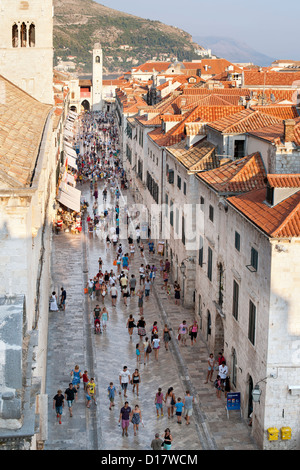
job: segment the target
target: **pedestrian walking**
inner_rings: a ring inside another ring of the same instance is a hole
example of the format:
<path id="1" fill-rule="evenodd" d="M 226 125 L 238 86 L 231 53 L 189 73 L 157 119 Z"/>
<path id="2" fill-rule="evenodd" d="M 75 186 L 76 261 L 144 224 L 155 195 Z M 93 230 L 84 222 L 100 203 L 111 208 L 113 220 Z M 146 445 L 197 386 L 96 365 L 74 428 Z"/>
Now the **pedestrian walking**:
<path id="1" fill-rule="evenodd" d="M 163 442 L 163 441 L 160 437 L 159 433 L 157 433 L 156 432 L 155 437 L 151 442 L 150 446 L 153 451 L 160 450 L 162 450 Z"/>
<path id="2" fill-rule="evenodd" d="M 128 366 L 124 366 L 122 371 L 120 371 L 119 375 L 119 379 L 121 387 L 124 392 L 124 397 L 127 397 L 127 393 L 126 395 L 128 385 L 130 381 L 130 373 L 127 367 Z"/>
<path id="3" fill-rule="evenodd" d="M 151 343 L 153 340 L 155 335 L 158 335 L 158 330 L 157 321 L 154 321 L 151 332 Z"/>
<path id="4" fill-rule="evenodd" d="M 186 425 L 189 425 L 190 423 L 190 417 L 192 416 L 193 410 L 194 397 L 192 396 L 191 395 L 189 390 L 187 390 L 186 393 L 185 397 L 183 401 L 184 405 L 184 411 L 185 415 Z"/>
<path id="5" fill-rule="evenodd" d="M 157 334 L 155 334 L 153 338 L 152 345 L 152 346 L 154 353 L 155 360 L 158 361 L 158 354 L 160 347 L 160 339 L 159 339 Z"/>
<path id="6" fill-rule="evenodd" d="M 101 320 L 103 331 L 106 331 L 107 327 L 107 323 L 109 320 L 109 315 L 107 310 L 106 307 L 103 307 L 101 314 Z"/>
<path id="7" fill-rule="evenodd" d="M 86 407 L 89 408 L 90 408 L 90 404 L 92 399 L 91 396 L 90 389 L 90 385 L 87 384 L 86 389 Z"/>
<path id="8" fill-rule="evenodd" d="M 57 302 L 57 298 L 55 290 L 54 292 L 53 290 L 52 295 L 50 299 L 50 311 L 57 311 L 59 310 Z"/>
<path id="9" fill-rule="evenodd" d="M 157 416 L 158 419 L 160 415 L 162 418 L 163 416 L 163 403 L 165 400 L 163 396 L 162 389 L 160 388 L 158 388 L 158 391 L 155 396 L 155 401 Z"/>
<path id="10" fill-rule="evenodd" d="M 180 293 L 181 289 L 179 284 L 175 280 L 174 287 L 175 303 L 176 305 L 180 305 Z"/>
<path id="11" fill-rule="evenodd" d="M 115 283 L 114 283 L 111 288 L 110 291 L 111 298 L 112 302 L 112 306 L 115 307 L 116 307 L 116 303 L 118 295 L 118 293 L 117 289 L 115 285 Z"/>
<path id="12" fill-rule="evenodd" d="M 147 277 L 144 284 L 145 292 L 145 298 L 148 303 L 149 300 L 150 293 L 151 287 L 151 282 L 149 278 L 150 277 Z"/>
<path id="13" fill-rule="evenodd" d="M 133 425 L 134 431 L 134 436 L 136 436 L 139 429 L 139 425 L 142 421 L 142 416 L 141 411 L 139 407 L 139 405 L 135 405 L 135 407 L 133 411 L 131 413 L 131 421 Z"/>
<path id="14" fill-rule="evenodd" d="M 178 397 L 177 402 L 175 404 L 176 414 L 177 418 L 177 422 L 178 424 L 182 424 L 182 411 L 184 407 L 184 403 L 182 401 L 180 397 Z"/>
<path id="15" fill-rule="evenodd" d="M 132 274 L 129 282 L 130 286 L 130 295 L 134 296 L 135 294 L 136 283 L 136 279 L 134 274 Z"/>
<path id="16" fill-rule="evenodd" d="M 181 341 L 181 344 L 184 346 L 186 346 L 187 328 L 186 320 L 185 320 L 179 325 L 178 330 L 178 341 Z"/>
<path id="17" fill-rule="evenodd" d="M 66 291 L 63 286 L 62 288 L 61 286 L 61 296 L 60 303 L 61 307 L 65 312 L 66 300 L 66 295 L 67 297 Z"/>
<path id="18" fill-rule="evenodd" d="M 144 353 L 144 365 L 146 365 L 146 363 L 149 363 L 149 356 L 152 351 L 151 344 L 149 338 L 146 336 L 143 343 Z"/>
<path id="19" fill-rule="evenodd" d="M 214 385 L 216 389 L 216 394 L 217 398 L 221 399 L 222 385 L 221 379 L 219 375 L 217 375 L 217 377 L 214 383 Z"/>
<path id="20" fill-rule="evenodd" d="M 214 370 L 215 364 L 215 359 L 212 352 L 209 356 L 207 363 L 208 361 L 208 367 L 206 381 L 203 383 L 207 384 L 209 379 L 212 383 L 213 382 L 212 378 Z"/>
<path id="21" fill-rule="evenodd" d="M 163 334 L 163 338 L 165 346 L 166 351 L 168 351 L 169 345 L 170 340 L 171 342 L 171 337 L 169 329 L 167 325 L 167 324 L 164 325 Z"/>
<path id="22" fill-rule="evenodd" d="M 113 383 L 114 382 L 110 382 L 110 383 L 107 390 L 108 392 L 108 396 L 110 403 L 109 410 L 111 410 L 111 408 L 115 406 L 114 402 L 115 398 L 116 388 Z"/>
<path id="23" fill-rule="evenodd" d="M 195 342 L 196 344 L 196 340 L 198 331 L 198 325 L 197 320 L 194 320 L 193 324 L 190 326 L 189 331 L 190 336 L 191 340 L 191 345 L 192 347 Z"/>
<path id="24" fill-rule="evenodd" d="M 94 381 L 94 378 L 91 378 L 87 385 L 87 387 L 89 387 L 90 396 L 93 401 L 95 405 L 97 405 L 96 398 L 96 385 Z"/>
<path id="25" fill-rule="evenodd" d="M 173 440 L 170 429 L 168 428 L 166 428 L 163 435 L 163 439 L 164 447 L 163 445 L 164 450 L 171 450 L 171 448 Z"/>
<path id="26" fill-rule="evenodd" d="M 174 414 L 175 399 L 175 395 L 173 389 L 173 387 L 170 387 L 167 392 L 165 396 L 165 402 L 167 407 L 168 413 L 168 418 L 173 418 Z"/>
<path id="27" fill-rule="evenodd" d="M 88 375 L 88 371 L 86 369 L 82 375 L 82 376 L 84 391 L 86 391 L 87 385 L 89 381 Z"/>
<path id="28" fill-rule="evenodd" d="M 140 364 L 141 358 L 140 346 L 138 342 L 136 345 L 136 353 L 137 367 Z"/>
<path id="29" fill-rule="evenodd" d="M 67 402 L 69 410 L 70 417 L 72 417 L 73 416 L 72 409 L 74 401 L 74 398 L 77 402 L 77 391 L 75 387 L 74 388 L 72 383 L 70 383 L 68 388 L 65 391 L 65 399 Z"/>
<path id="30" fill-rule="evenodd" d="M 79 365 L 75 365 L 74 369 L 72 369 L 71 373 L 72 383 L 74 387 L 78 390 L 79 390 L 80 386 L 80 381 L 82 377 L 81 371 L 80 370 Z"/>
<path id="31" fill-rule="evenodd" d="M 143 315 L 143 308 L 144 294 L 144 290 L 141 288 L 140 288 L 137 294 L 138 296 L 138 302 L 139 314 L 142 315 Z"/>
<path id="32" fill-rule="evenodd" d="M 119 423 L 121 423 L 122 429 L 122 436 L 124 436 L 124 432 L 127 437 L 128 435 L 128 429 L 130 421 L 131 408 L 129 406 L 128 402 L 126 401 L 124 405 L 120 410 Z"/>
<path id="33" fill-rule="evenodd" d="M 135 369 L 135 370 L 132 376 L 131 381 L 133 388 L 132 392 L 134 393 L 136 388 L 137 394 L 138 397 L 139 395 L 139 385 L 141 381 L 141 379 L 140 374 L 138 369 Z"/>
<path id="34" fill-rule="evenodd" d="M 138 330 L 138 334 L 140 338 L 140 342 L 142 340 L 145 335 L 146 337 L 146 331 L 145 326 L 146 328 L 146 322 L 143 316 L 141 316 L 141 317 L 138 321 L 137 326 Z"/>
<path id="35" fill-rule="evenodd" d="M 59 421 L 59 424 L 62 424 L 62 416 L 64 405 L 64 397 L 61 390 L 58 390 L 56 395 L 54 396 L 53 401 L 53 409 L 55 409 L 56 413 L 57 420 Z"/>
<path id="36" fill-rule="evenodd" d="M 126 327 L 127 327 L 130 338 L 131 340 L 132 338 L 134 327 L 136 327 L 135 322 L 135 321 L 132 314 L 130 314 L 128 319 L 127 322 Z"/>

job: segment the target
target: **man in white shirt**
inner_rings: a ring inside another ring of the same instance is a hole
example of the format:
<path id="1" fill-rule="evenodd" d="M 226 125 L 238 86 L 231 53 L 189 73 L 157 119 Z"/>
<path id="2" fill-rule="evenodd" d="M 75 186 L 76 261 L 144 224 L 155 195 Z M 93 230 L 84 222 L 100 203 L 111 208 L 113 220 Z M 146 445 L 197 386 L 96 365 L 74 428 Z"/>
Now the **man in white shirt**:
<path id="1" fill-rule="evenodd" d="M 224 359 L 219 367 L 219 374 L 221 381 L 223 389 L 224 389 L 226 379 L 228 372 L 228 368 Z"/>
<path id="2" fill-rule="evenodd" d="M 116 306 L 116 302 L 118 294 L 117 287 L 116 289 L 115 283 L 111 286 L 110 293 L 112 301 L 112 305 L 113 307 Z"/>
<path id="3" fill-rule="evenodd" d="M 126 393 L 128 385 L 128 384 L 130 381 L 130 373 L 127 368 L 127 366 L 124 366 L 122 371 L 120 371 L 119 376 L 120 384 L 122 388 L 124 391 L 124 397 L 127 397 Z"/>

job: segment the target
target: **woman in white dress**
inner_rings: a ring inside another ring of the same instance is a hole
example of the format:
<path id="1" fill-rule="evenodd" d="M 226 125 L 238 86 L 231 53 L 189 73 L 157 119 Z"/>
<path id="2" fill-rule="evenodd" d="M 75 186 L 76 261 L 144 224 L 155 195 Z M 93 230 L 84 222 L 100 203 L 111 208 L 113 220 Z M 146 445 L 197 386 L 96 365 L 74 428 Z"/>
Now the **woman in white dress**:
<path id="1" fill-rule="evenodd" d="M 56 293 L 54 292 L 52 292 L 52 295 L 50 301 L 50 311 L 57 311 L 60 309 L 58 309 Z"/>

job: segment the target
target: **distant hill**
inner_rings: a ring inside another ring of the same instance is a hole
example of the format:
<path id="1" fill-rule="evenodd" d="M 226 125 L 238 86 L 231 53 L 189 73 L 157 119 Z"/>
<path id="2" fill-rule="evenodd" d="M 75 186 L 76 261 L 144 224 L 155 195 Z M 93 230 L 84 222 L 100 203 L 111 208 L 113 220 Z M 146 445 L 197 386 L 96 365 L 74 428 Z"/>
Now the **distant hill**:
<path id="1" fill-rule="evenodd" d="M 275 58 L 270 57 L 259 52 L 255 50 L 248 45 L 242 42 L 239 42 L 231 38 L 223 37 L 214 37 L 216 36 L 209 37 L 195 37 L 194 35 L 193 40 L 201 45 L 206 48 L 212 49 L 212 54 L 226 59 L 232 62 L 239 62 L 243 63 L 247 62 L 251 62 L 255 65 L 262 66 L 266 66 L 271 65 Z"/>
<path id="2" fill-rule="evenodd" d="M 55 59 L 60 56 L 63 61 L 68 60 L 68 56 L 72 56 L 77 64 L 82 63 L 82 71 L 86 72 L 91 71 L 92 63 L 91 51 L 94 44 L 100 42 L 104 52 L 105 57 L 104 61 L 105 73 L 124 72 L 129 70 L 135 65 L 140 64 L 155 57 L 160 60 L 176 57 L 179 61 L 196 59 L 198 56 L 193 52 L 196 46 L 191 35 L 175 27 L 169 26 L 157 21 L 148 20 L 112 9 L 90 0 L 54 0 L 54 39 Z M 120 49 L 120 46 L 129 46 L 128 50 Z"/>

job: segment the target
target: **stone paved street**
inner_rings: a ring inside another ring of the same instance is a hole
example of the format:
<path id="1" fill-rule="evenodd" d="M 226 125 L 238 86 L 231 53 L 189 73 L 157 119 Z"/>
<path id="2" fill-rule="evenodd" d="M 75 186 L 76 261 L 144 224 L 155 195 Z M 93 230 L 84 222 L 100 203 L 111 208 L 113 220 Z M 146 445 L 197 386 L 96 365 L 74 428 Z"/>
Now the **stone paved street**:
<path id="1" fill-rule="evenodd" d="M 97 303 L 82 292 L 87 280 L 98 272 L 98 257 L 102 257 L 104 270 L 116 269 L 113 265 L 115 252 L 112 247 L 107 250 L 105 242 L 96 234 L 91 235 L 86 232 L 81 235 L 62 234 L 54 235 L 53 252 L 53 287 L 58 293 L 62 284 L 67 290 L 67 304 L 65 312 L 49 313 L 49 328 L 47 378 L 47 391 L 49 398 L 49 434 L 45 450 L 106 449 L 113 450 L 149 450 L 151 441 L 157 431 L 162 435 L 165 427 L 170 427 L 173 438 L 172 450 L 255 450 L 256 446 L 251 437 L 249 428 L 236 412 L 232 412 L 229 420 L 226 415 L 225 398 L 218 400 L 212 384 L 204 384 L 206 376 L 208 351 L 200 335 L 192 348 L 188 340 L 187 347 L 179 346 L 176 336 L 178 326 L 184 318 L 188 324 L 192 324 L 193 312 L 175 304 L 173 298 L 168 299 L 165 291 L 161 289 L 162 282 L 158 274 L 148 303 L 144 301 L 144 311 L 147 333 L 151 331 L 154 320 L 158 322 L 161 345 L 159 352 L 159 361 L 155 361 L 152 351 L 149 364 L 139 366 L 141 380 L 139 398 L 133 393 L 130 385 L 127 399 L 132 409 L 138 403 L 141 409 L 144 427 L 141 424 L 136 437 L 133 433 L 133 425 L 130 424 L 128 437 L 122 437 L 122 432 L 118 424 L 119 412 L 124 403 L 124 397 L 118 394 L 115 407 L 110 411 L 106 388 L 112 380 L 119 390 L 119 373 L 125 364 L 132 374 L 136 366 L 135 347 L 139 340 L 136 328 L 131 341 L 126 326 L 130 312 L 138 321 L 139 315 L 137 297 L 131 297 L 125 307 L 119 291 L 116 308 L 112 307 L 109 295 L 105 300 L 109 315 L 107 331 L 100 335 L 94 335 L 91 312 Z M 58 389 L 65 390 L 68 386 L 71 369 L 78 363 L 82 372 L 87 369 L 90 377 L 94 376 L 97 387 L 97 406 L 92 404 L 90 410 L 85 407 L 84 393 L 81 386 L 73 411 L 73 418 L 69 417 L 67 405 L 64 410 L 62 424 L 58 425 L 52 405 L 52 399 Z M 176 423 L 176 417 L 168 419 L 166 407 L 162 418 L 157 419 L 154 401 L 158 387 L 162 388 L 164 394 L 171 385 L 177 397 L 185 397 L 185 390 L 189 387 L 196 400 L 190 426 L 186 426 L 185 421 L 180 425 Z M 150 255 L 145 247 L 145 259 L 142 259 L 137 246 L 129 274 L 133 272 L 138 279 L 138 270 L 142 262 L 159 265 L 158 255 Z M 164 349 L 161 332 L 165 323 L 174 331 L 169 352 Z M 82 187 L 83 195 L 88 199 L 92 198 L 87 185 Z M 132 201 L 130 193 L 126 191 L 129 205 Z M 124 248 L 128 246 L 126 241 L 121 240 Z"/>

